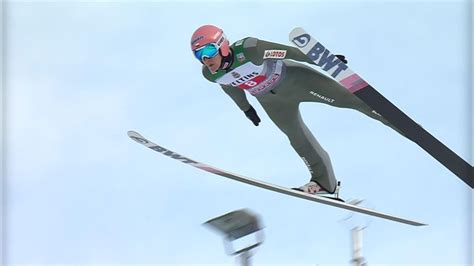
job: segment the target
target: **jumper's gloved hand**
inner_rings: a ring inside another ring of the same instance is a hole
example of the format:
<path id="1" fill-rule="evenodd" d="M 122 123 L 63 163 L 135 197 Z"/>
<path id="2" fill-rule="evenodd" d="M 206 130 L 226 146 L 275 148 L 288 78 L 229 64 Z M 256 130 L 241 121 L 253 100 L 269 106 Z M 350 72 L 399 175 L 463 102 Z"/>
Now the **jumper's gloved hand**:
<path id="1" fill-rule="evenodd" d="M 344 55 L 335 55 L 335 57 L 336 57 L 344 63 L 347 64 L 348 62 L 345 57 Z"/>
<path id="2" fill-rule="evenodd" d="M 261 121 L 258 115 L 257 114 L 255 109 L 251 106 L 250 105 L 250 109 L 244 112 L 247 118 L 252 121 L 255 126 L 258 126 Z"/>

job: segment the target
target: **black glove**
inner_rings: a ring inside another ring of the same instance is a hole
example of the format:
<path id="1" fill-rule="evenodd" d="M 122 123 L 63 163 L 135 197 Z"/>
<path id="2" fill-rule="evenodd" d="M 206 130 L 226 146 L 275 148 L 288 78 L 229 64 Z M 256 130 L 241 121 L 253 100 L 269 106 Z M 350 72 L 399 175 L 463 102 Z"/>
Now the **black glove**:
<path id="1" fill-rule="evenodd" d="M 251 120 L 255 126 L 258 126 L 261 121 L 258 115 L 257 114 L 255 109 L 251 106 L 250 105 L 250 109 L 244 112 L 247 118 Z"/>
<path id="2" fill-rule="evenodd" d="M 347 64 L 348 62 L 345 57 L 344 55 L 335 55 L 336 57 L 344 63 Z"/>

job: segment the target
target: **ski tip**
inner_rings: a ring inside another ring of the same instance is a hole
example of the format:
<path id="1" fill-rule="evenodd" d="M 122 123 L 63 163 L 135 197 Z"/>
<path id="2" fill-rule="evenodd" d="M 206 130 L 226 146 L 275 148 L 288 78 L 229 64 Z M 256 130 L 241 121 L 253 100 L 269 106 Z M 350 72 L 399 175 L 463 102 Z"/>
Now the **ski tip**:
<path id="1" fill-rule="evenodd" d="M 141 136 L 138 132 L 131 130 L 130 129 L 127 133 L 127 135 L 130 137 L 134 137 L 132 136 L 137 137 L 141 137 Z"/>
<path id="2" fill-rule="evenodd" d="M 295 36 L 302 35 L 300 34 L 307 32 L 301 27 L 295 27 L 289 34 L 290 41 L 292 41 L 292 40 Z"/>

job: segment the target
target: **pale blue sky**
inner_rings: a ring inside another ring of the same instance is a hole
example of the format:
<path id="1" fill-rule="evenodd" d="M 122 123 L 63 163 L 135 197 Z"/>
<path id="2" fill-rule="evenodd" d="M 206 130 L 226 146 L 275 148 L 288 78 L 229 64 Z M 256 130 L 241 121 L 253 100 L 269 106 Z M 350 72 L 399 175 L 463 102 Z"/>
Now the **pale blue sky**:
<path id="1" fill-rule="evenodd" d="M 345 54 L 351 68 L 445 144 L 471 163 L 470 123 L 471 87 L 469 2 L 465 1 L 405 1 L 383 2 L 368 1 L 230 2 L 142 2 L 137 3 L 123 2 L 73 2 L 9 3 L 5 5 L 5 154 L 4 253 L 6 265 L 29 264 L 169 264 L 211 264 L 234 265 L 234 259 L 225 255 L 220 237 L 201 224 L 209 219 L 240 208 L 248 208 L 260 214 L 266 227 L 266 240 L 254 258 L 255 265 L 348 265 L 350 257 L 350 226 L 340 222 L 349 212 L 252 187 L 189 167 L 141 147 L 127 137 L 127 130 L 136 130 L 159 144 L 195 159 L 227 170 L 285 186 L 298 186 L 307 182 L 309 173 L 284 136 L 273 124 L 255 99 L 248 97 L 262 119 L 261 126 L 255 127 L 220 88 L 202 78 L 199 63 L 189 50 L 190 35 L 199 25 L 211 23 L 222 26 L 231 42 L 249 36 L 290 45 L 287 34 L 295 27 L 302 26 L 332 51 Z M 302 118 L 331 156 L 336 174 L 343 183 L 342 196 L 346 198 L 366 198 L 368 207 L 429 223 L 429 227 L 417 228 L 373 218 L 365 232 L 363 252 L 370 265 L 411 264 L 469 265 L 472 242 L 472 190 L 420 148 L 383 125 L 357 112 L 308 103 L 301 106 Z"/>

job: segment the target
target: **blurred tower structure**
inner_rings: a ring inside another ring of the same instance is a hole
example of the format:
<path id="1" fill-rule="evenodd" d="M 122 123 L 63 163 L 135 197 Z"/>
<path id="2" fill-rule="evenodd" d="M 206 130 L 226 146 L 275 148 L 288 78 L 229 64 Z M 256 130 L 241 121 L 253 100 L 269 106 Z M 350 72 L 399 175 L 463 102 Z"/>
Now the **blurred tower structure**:
<path id="1" fill-rule="evenodd" d="M 241 265 L 244 266 L 250 266 L 250 259 L 253 254 L 252 251 L 263 243 L 263 229 L 259 217 L 246 209 L 237 210 L 212 219 L 204 223 L 204 225 L 208 226 L 223 235 L 224 235 L 224 244 L 227 255 L 237 255 Z M 250 242 L 246 241 L 242 243 L 239 240 L 249 237 L 247 236 L 254 236 L 254 241 Z"/>
<path id="2" fill-rule="evenodd" d="M 363 232 L 365 228 L 359 226 L 355 226 L 357 227 L 352 228 L 351 232 L 352 240 L 352 258 L 351 262 L 353 266 L 366 266 L 367 264 L 366 259 L 363 257 L 362 252 Z"/>
<path id="3" fill-rule="evenodd" d="M 363 243 L 363 231 L 367 228 L 370 223 L 371 217 L 364 216 L 357 213 L 351 213 L 350 215 L 339 221 L 348 229 L 350 229 L 351 235 L 351 258 L 350 263 L 354 266 L 367 266 L 367 262 L 362 253 Z M 354 199 L 347 202 L 356 205 L 358 205 L 365 201 L 361 199 Z"/>

